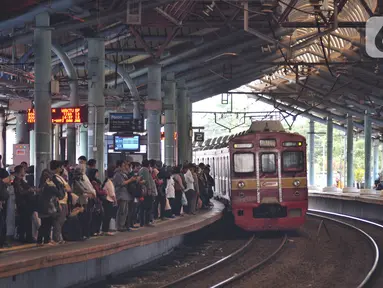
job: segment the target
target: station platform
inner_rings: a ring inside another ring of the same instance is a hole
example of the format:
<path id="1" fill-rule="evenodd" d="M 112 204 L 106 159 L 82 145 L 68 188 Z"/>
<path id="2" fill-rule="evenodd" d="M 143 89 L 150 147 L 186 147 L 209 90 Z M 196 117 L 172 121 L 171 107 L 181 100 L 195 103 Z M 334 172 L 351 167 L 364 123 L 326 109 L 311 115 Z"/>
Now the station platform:
<path id="1" fill-rule="evenodd" d="M 61 245 L 38 247 L 34 245 L 21 246 L 0 251 L 0 288 L 19 288 L 23 287 L 34 288 L 49 287 L 62 288 L 78 286 L 95 281 L 101 280 L 110 275 L 121 273 L 154 260 L 171 252 L 174 248 L 182 243 L 185 235 L 203 228 L 219 220 L 223 216 L 224 205 L 214 200 L 214 208 L 200 211 L 195 215 L 187 215 L 164 221 L 157 221 L 154 227 L 143 227 L 135 231 L 118 233 L 112 236 L 95 237 L 83 242 L 72 242 Z"/>
<path id="2" fill-rule="evenodd" d="M 383 197 L 380 193 L 380 191 L 373 192 L 368 194 L 353 193 L 335 192 L 331 192 L 309 191 L 309 209 L 315 209 L 344 214 L 371 220 L 383 221 Z"/>

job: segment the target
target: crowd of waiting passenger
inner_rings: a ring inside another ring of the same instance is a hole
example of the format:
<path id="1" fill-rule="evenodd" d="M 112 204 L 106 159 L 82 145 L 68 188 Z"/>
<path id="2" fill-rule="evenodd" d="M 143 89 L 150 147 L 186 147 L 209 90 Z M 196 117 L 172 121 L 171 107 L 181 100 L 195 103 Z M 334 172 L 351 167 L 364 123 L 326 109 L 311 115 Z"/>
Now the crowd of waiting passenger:
<path id="1" fill-rule="evenodd" d="M 85 240 L 93 236 L 113 236 L 116 230 L 120 232 L 136 230 L 144 226 L 154 227 L 156 221 L 183 216 L 184 213 L 195 214 L 198 209 L 207 209 L 213 206 L 210 200 L 213 196 L 214 181 L 210 174 L 210 167 L 203 164 L 198 165 L 187 163 L 182 166 L 171 167 L 162 165 L 161 161 L 145 160 L 141 163 L 125 161 L 117 161 L 116 165 L 110 165 L 105 172 L 105 179 L 100 179 L 96 161 L 82 156 L 78 160 L 78 165 L 71 168 L 67 160 L 63 162 L 55 160 L 50 162 L 50 167 L 42 172 L 38 185 L 34 185 L 34 166 L 28 167 L 24 161 L 9 174 L 7 170 L 0 167 L 0 247 L 10 247 L 10 242 L 6 235 L 6 219 L 9 202 L 10 188 L 14 191 L 16 203 L 16 229 L 14 237 L 18 242 L 27 243 L 37 243 L 38 246 L 62 244 L 66 241 L 78 241 Z M 115 219 L 116 229 L 110 230 L 111 218 Z M 32 226 L 36 227 L 36 233 L 33 233 Z"/>

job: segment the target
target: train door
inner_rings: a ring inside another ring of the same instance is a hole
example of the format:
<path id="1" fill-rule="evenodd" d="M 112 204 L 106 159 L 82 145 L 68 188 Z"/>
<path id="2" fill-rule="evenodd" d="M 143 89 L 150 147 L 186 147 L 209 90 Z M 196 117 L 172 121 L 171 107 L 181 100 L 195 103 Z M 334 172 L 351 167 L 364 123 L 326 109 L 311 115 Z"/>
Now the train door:
<path id="1" fill-rule="evenodd" d="M 280 174 L 280 167 L 281 163 L 280 158 L 280 153 L 277 151 L 264 150 L 260 150 L 257 154 L 258 165 L 257 166 L 257 181 L 258 183 L 257 202 L 263 204 L 280 203 L 280 187 L 281 183 Z"/>

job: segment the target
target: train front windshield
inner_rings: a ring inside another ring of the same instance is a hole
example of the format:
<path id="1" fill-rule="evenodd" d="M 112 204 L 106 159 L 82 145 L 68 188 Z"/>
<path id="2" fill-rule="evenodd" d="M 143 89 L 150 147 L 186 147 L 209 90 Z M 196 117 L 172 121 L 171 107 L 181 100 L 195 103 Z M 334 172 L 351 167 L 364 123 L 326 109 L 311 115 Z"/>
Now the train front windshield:
<path id="1" fill-rule="evenodd" d="M 282 154 L 283 171 L 288 172 L 296 172 L 303 171 L 304 167 L 304 155 L 302 151 L 284 151 Z"/>

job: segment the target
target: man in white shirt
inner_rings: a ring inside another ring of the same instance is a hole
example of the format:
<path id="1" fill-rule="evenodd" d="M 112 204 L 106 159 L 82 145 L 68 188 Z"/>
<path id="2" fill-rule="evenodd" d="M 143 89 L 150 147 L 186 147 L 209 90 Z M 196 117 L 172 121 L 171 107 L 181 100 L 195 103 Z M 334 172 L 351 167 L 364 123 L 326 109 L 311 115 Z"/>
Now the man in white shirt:
<path id="1" fill-rule="evenodd" d="M 191 166 L 191 164 L 187 164 L 184 168 L 184 175 L 187 186 L 186 185 L 186 190 L 185 194 L 188 201 L 188 211 L 189 213 L 194 215 L 195 214 L 196 206 L 196 197 L 197 197 L 196 193 L 194 189 L 194 179 L 192 174 L 190 170 Z"/>

